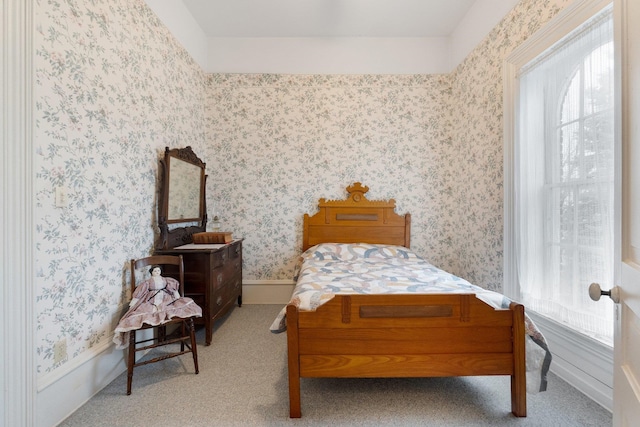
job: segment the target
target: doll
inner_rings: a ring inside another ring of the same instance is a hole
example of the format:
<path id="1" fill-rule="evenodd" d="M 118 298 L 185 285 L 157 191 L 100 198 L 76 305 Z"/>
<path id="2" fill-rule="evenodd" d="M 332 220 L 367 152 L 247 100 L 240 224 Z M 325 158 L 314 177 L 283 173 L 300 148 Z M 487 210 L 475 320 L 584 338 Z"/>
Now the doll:
<path id="1" fill-rule="evenodd" d="M 154 326 L 160 325 L 176 317 L 185 318 L 202 316 L 202 309 L 191 298 L 179 296 L 179 281 L 170 277 L 163 277 L 160 265 L 152 265 L 149 270 L 151 277 L 137 285 L 133 293 L 129 308 L 118 323 L 113 340 L 118 349 L 125 348 L 129 345 L 128 331 L 139 329 L 144 324 Z"/>

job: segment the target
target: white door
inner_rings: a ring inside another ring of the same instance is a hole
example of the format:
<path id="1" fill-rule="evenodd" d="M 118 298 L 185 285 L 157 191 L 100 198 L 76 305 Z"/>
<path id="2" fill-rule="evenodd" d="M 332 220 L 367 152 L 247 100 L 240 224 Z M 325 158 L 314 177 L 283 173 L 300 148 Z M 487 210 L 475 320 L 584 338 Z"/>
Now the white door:
<path id="1" fill-rule="evenodd" d="M 620 303 L 616 305 L 616 318 L 614 338 L 614 407 L 613 422 L 614 426 L 637 426 L 640 419 L 640 0 L 616 0 L 615 4 L 619 38 L 622 50 L 622 92 L 622 207 L 620 292 L 621 296 Z"/>

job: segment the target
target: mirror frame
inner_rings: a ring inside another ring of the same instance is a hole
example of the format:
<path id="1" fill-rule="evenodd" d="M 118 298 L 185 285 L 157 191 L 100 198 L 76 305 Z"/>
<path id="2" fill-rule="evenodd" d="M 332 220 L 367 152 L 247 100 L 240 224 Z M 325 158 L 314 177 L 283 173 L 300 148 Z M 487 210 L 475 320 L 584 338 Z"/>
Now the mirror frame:
<path id="1" fill-rule="evenodd" d="M 159 184 L 158 217 L 158 226 L 160 230 L 160 235 L 156 245 L 156 250 L 165 250 L 174 248 L 176 246 L 191 243 L 193 233 L 202 232 L 206 230 L 207 217 L 206 210 L 206 180 L 207 176 L 205 172 L 206 165 L 193 151 L 190 145 L 186 147 L 170 149 L 165 147 L 164 159 L 160 159 Z M 198 217 L 190 218 L 169 218 L 169 199 L 171 183 L 171 171 L 172 159 L 180 160 L 200 168 L 199 209 Z M 178 224 L 180 223 L 196 223 L 196 224 L 183 227 L 176 227 L 169 229 L 169 224 Z"/>

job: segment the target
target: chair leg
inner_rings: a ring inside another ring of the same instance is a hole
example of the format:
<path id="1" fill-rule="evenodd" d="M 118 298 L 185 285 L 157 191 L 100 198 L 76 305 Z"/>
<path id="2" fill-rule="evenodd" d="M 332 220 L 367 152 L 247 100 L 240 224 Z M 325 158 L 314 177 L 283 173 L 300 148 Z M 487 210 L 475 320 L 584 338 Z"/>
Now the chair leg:
<path id="1" fill-rule="evenodd" d="M 195 333 L 195 328 L 193 318 L 189 318 L 189 326 L 191 342 L 191 346 L 193 357 L 195 369 L 195 374 L 198 374 L 199 372 L 197 353 L 197 349 Z"/>
<path id="2" fill-rule="evenodd" d="M 131 395 L 132 382 L 133 372 L 135 361 L 135 355 L 136 351 L 135 349 L 136 335 L 136 331 L 130 331 L 129 334 L 128 360 L 127 367 L 127 395 Z"/>
<path id="3" fill-rule="evenodd" d="M 131 395 L 133 371 L 135 363 L 136 345 L 136 331 L 129 331 L 128 363 L 127 361 L 127 395 Z M 191 344 L 191 351 L 193 355 L 195 373 L 198 374 L 199 370 L 197 355 L 197 347 L 194 322 L 192 317 L 188 319 L 183 320 L 181 327 L 183 338 L 186 334 L 186 330 L 188 330 Z M 162 330 L 165 328 L 164 326 L 157 329 L 158 336 L 163 343 L 166 339 L 166 331 Z M 181 344 L 181 351 L 184 351 L 185 341 L 184 340 L 180 342 Z M 162 357 L 152 360 L 157 361 L 165 359 L 167 357 Z M 151 360 L 144 363 L 151 363 Z M 152 347 L 156 347 L 159 345 L 155 345 Z"/>
<path id="4" fill-rule="evenodd" d="M 181 324 L 180 328 L 181 336 L 184 337 L 186 336 L 187 329 L 185 320 Z M 181 352 L 184 351 L 185 345 L 185 341 L 180 341 L 180 350 Z"/>

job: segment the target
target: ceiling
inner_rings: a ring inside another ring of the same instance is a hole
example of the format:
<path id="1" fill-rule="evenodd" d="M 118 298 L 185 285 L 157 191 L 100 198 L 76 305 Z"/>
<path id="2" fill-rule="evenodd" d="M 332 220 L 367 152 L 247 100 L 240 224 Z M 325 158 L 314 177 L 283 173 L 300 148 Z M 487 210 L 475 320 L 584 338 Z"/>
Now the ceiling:
<path id="1" fill-rule="evenodd" d="M 291 37 L 295 38 L 310 37 L 449 37 L 472 6 L 478 0 L 183 0 L 184 4 L 207 37 Z"/>

